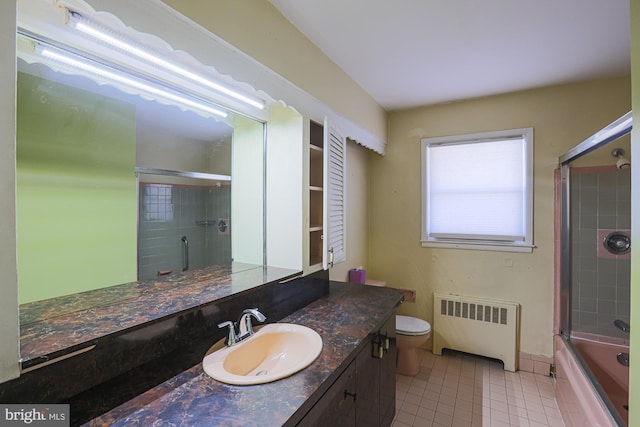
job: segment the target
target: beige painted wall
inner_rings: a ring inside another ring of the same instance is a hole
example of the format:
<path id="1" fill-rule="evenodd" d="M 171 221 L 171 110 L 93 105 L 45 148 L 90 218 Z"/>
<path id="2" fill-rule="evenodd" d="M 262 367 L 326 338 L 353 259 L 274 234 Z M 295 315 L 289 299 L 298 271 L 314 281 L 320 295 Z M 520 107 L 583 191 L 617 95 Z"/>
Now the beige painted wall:
<path id="1" fill-rule="evenodd" d="M 210 0 L 191 0 L 187 2 L 179 0 L 162 0 L 163 2 L 257 60 L 338 112 L 383 140 L 386 140 L 386 113 L 369 95 L 290 23 L 266 0 L 217 0 L 214 7 Z"/>
<path id="2" fill-rule="evenodd" d="M 370 156 L 369 248 L 368 273 L 397 287 L 417 289 L 416 304 L 404 304 L 399 311 L 432 321 L 432 291 L 439 291 L 486 297 L 519 302 L 522 306 L 521 327 L 521 352 L 552 356 L 552 341 L 554 241 L 554 200 L 553 173 L 560 155 L 613 120 L 630 110 L 630 83 L 628 77 L 552 87 L 391 113 L 386 157 Z M 534 126 L 534 242 L 536 246 L 532 254 L 431 248 L 422 248 L 420 244 L 421 186 L 420 138 L 481 132 Z"/>

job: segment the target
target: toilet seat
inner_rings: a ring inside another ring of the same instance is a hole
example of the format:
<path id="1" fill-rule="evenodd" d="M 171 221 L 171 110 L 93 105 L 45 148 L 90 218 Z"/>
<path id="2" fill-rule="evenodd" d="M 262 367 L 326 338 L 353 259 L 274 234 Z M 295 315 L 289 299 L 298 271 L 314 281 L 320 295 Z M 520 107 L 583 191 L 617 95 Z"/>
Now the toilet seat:
<path id="1" fill-rule="evenodd" d="M 401 335 L 405 335 L 414 336 L 428 334 L 431 330 L 431 325 L 427 321 L 413 317 L 400 315 L 396 315 L 396 333 Z"/>

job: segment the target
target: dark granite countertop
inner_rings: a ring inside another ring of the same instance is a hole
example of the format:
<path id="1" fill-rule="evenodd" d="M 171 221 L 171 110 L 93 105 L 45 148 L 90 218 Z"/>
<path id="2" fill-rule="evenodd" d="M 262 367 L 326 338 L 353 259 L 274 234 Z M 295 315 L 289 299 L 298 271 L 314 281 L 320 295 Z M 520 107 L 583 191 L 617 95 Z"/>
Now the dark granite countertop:
<path id="1" fill-rule="evenodd" d="M 403 292 L 390 288 L 379 288 L 331 281 L 330 293 L 279 321 L 300 324 L 311 328 L 318 332 L 323 340 L 323 349 L 317 360 L 307 368 L 287 378 L 271 383 L 252 386 L 233 386 L 221 383 L 208 376 L 200 363 L 86 424 L 90 426 L 174 425 L 241 426 L 283 426 L 316 391 L 322 392 L 343 371 L 354 356 L 354 352 L 370 333 L 381 326 L 391 312 L 402 300 Z M 259 307 L 265 314 L 269 315 L 269 307 Z"/>
<path id="2" fill-rule="evenodd" d="M 229 263 L 162 277 L 155 280 L 141 281 L 20 305 L 20 351 L 23 367 L 28 366 L 75 351 L 97 339 L 173 314 L 234 295 L 270 282 L 284 280 L 301 273 L 294 270 L 237 263 Z"/>

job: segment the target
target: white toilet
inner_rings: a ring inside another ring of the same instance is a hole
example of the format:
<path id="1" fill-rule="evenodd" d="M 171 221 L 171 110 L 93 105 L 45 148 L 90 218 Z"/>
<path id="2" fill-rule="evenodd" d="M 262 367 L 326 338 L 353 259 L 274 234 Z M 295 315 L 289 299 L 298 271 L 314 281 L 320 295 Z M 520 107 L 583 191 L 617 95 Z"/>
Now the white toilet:
<path id="1" fill-rule="evenodd" d="M 397 373 L 404 375 L 414 376 L 418 374 L 420 370 L 420 362 L 417 349 L 428 341 L 431 331 L 431 326 L 427 321 L 413 317 L 401 315 L 396 315 L 397 363 Z"/>
<path id="2" fill-rule="evenodd" d="M 420 362 L 417 349 L 426 343 L 430 337 L 431 330 L 431 326 L 427 321 L 413 317 L 401 315 L 396 315 L 396 332 L 397 354 L 396 372 L 403 375 L 416 376 L 420 370 Z M 399 289 L 405 293 L 404 302 L 415 302 L 415 290 L 407 289 Z M 373 286 L 386 287 L 387 282 L 369 279 L 364 282 L 365 285 Z"/>

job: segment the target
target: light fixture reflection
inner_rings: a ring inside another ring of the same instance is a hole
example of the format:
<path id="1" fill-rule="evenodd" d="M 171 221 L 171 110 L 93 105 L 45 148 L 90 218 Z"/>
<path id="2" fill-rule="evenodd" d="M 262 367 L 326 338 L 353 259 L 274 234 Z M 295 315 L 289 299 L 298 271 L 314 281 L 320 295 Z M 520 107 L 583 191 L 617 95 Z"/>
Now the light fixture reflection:
<path id="1" fill-rule="evenodd" d="M 225 118 L 229 115 L 226 112 L 216 109 L 210 106 L 159 88 L 134 78 L 122 74 L 104 67 L 92 64 L 84 59 L 77 59 L 61 51 L 42 46 L 37 49 L 39 54 L 43 57 L 107 79 L 113 82 L 125 85 L 132 88 L 139 90 L 147 94 L 173 102 L 195 110 L 219 116 Z"/>
<path id="2" fill-rule="evenodd" d="M 72 18 L 70 22 L 74 29 L 126 53 L 158 66 L 178 75 L 215 90 L 235 99 L 262 110 L 264 107 L 264 103 L 241 94 L 172 62 L 165 60 L 158 54 L 156 54 L 140 46 L 136 46 L 135 42 L 126 40 L 121 36 L 111 30 L 100 25 L 84 17 L 76 12 L 71 12 Z"/>

